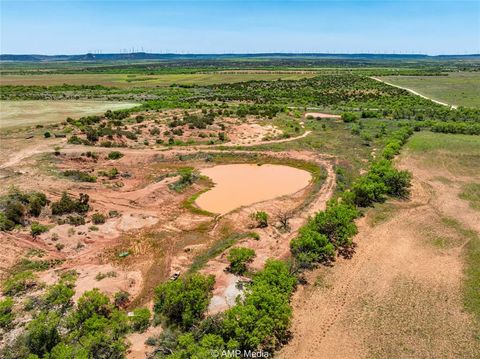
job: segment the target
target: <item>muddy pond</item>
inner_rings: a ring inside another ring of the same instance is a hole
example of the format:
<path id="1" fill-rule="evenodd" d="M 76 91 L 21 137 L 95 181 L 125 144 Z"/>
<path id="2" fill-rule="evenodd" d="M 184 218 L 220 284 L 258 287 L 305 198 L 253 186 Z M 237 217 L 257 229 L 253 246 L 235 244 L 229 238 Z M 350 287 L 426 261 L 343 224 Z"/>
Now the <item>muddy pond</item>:
<path id="1" fill-rule="evenodd" d="M 311 175 L 309 172 L 288 166 L 266 164 L 262 165 L 252 164 L 233 164 L 229 165 L 220 165 L 200 170 L 202 175 L 208 176 L 216 184 L 213 188 L 200 195 L 195 203 L 201 208 L 214 213 L 225 214 L 237 208 L 259 202 L 272 199 L 280 196 L 292 194 L 307 186 L 311 180 Z"/>

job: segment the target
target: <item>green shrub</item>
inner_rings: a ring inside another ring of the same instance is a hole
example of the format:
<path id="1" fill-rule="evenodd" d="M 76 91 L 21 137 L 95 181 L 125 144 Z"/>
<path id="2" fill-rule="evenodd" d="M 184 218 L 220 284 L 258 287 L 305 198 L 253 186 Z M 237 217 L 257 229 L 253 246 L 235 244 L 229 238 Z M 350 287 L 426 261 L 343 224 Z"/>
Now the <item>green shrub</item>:
<path id="1" fill-rule="evenodd" d="M 182 191 L 187 187 L 193 184 L 199 177 L 198 173 L 193 169 L 191 168 L 183 168 L 179 170 L 178 171 L 178 175 L 181 177 L 177 181 L 169 185 L 169 188 L 177 192 L 181 192 Z"/>
<path id="2" fill-rule="evenodd" d="M 122 153 L 118 151 L 113 151 L 108 154 L 108 159 L 112 160 L 116 160 L 122 158 L 124 156 L 123 153 Z"/>
<path id="3" fill-rule="evenodd" d="M 257 211 L 253 213 L 252 212 L 251 217 L 252 219 L 258 223 L 256 224 L 258 228 L 263 228 L 268 226 L 268 215 L 266 212 L 262 211 Z"/>
<path id="4" fill-rule="evenodd" d="M 129 317 L 131 325 L 133 331 L 142 332 L 143 332 L 149 327 L 151 314 L 148 308 L 136 308 L 133 312 L 133 316 Z"/>
<path id="5" fill-rule="evenodd" d="M 15 224 L 13 221 L 6 217 L 5 213 L 1 212 L 0 213 L 0 231 L 9 231 L 15 228 Z"/>
<path id="6" fill-rule="evenodd" d="M 76 135 L 72 135 L 68 140 L 68 144 L 77 144 L 79 145 L 84 143 L 85 141 L 80 138 Z"/>
<path id="7" fill-rule="evenodd" d="M 225 312 L 224 318 L 221 322 L 219 331 L 225 342 L 242 350 L 263 350 L 271 352 L 289 338 L 289 329 L 292 313 L 289 303 L 290 297 L 296 285 L 296 278 L 291 274 L 287 265 L 283 262 L 276 260 L 267 260 L 264 270 L 254 275 L 252 284 L 248 286 L 243 300 Z"/>
<path id="8" fill-rule="evenodd" d="M 56 284 L 49 287 L 44 297 L 45 305 L 49 308 L 60 308 L 63 310 L 73 305 L 72 299 L 75 292 L 73 288 L 73 285 L 61 282 Z"/>
<path id="9" fill-rule="evenodd" d="M 384 202 L 386 198 L 387 188 L 383 182 L 377 177 L 371 176 L 363 176 L 358 179 L 352 186 L 352 192 L 354 195 L 354 202 L 357 206 L 362 207 L 366 207 L 370 206 L 376 202 Z"/>
<path id="10" fill-rule="evenodd" d="M 33 216 L 35 217 L 39 216 L 41 212 L 43 207 L 44 207 L 49 203 L 45 194 L 40 192 L 32 192 L 28 197 L 28 213 Z"/>
<path id="11" fill-rule="evenodd" d="M 83 182 L 92 182 L 90 183 L 96 182 L 96 177 L 92 175 L 89 174 L 89 173 L 78 170 L 67 170 L 63 172 L 63 176 L 73 179 L 74 181 Z"/>
<path id="12" fill-rule="evenodd" d="M 344 203 L 339 203 L 331 200 L 327 205 L 326 210 L 319 212 L 307 223 L 307 227 L 317 232 L 326 236 L 333 245 L 337 248 L 350 245 L 351 243 L 351 239 L 357 232 L 357 228 L 353 220 L 359 216 L 358 210 L 352 206 Z"/>
<path id="13" fill-rule="evenodd" d="M 106 220 L 105 215 L 104 215 L 100 213 L 94 213 L 92 216 L 92 222 L 95 224 L 101 224 L 105 223 Z"/>
<path id="14" fill-rule="evenodd" d="M 27 325 L 25 339 L 26 345 L 30 352 L 41 357 L 50 352 L 61 340 L 58 328 L 60 320 L 59 314 L 53 311 L 42 312 Z"/>
<path id="15" fill-rule="evenodd" d="M 10 328 L 11 325 L 14 319 L 13 307 L 14 303 L 13 299 L 9 297 L 7 297 L 1 300 L 0 301 L 0 328 L 6 329 Z"/>
<path id="16" fill-rule="evenodd" d="M 241 275 L 245 273 L 247 269 L 247 264 L 252 262 L 255 256 L 255 252 L 253 249 L 242 247 L 235 247 L 230 250 L 227 258 L 230 263 L 229 268 L 228 268 L 230 272 L 236 274 Z"/>
<path id="17" fill-rule="evenodd" d="M 71 225 L 76 226 L 84 225 L 85 223 L 85 219 L 83 215 L 70 215 L 68 216 L 67 217 L 66 222 Z"/>
<path id="18" fill-rule="evenodd" d="M 343 121 L 343 122 L 347 123 L 354 122 L 358 120 L 359 120 L 359 116 L 355 113 L 349 112 L 346 112 L 342 113 L 341 117 Z"/>
<path id="19" fill-rule="evenodd" d="M 155 304 L 154 309 L 156 313 L 165 317 L 168 323 L 180 326 L 182 329 L 187 330 L 193 325 L 203 318 L 205 310 L 207 309 L 212 293 L 215 280 L 214 276 L 204 276 L 196 273 L 176 280 L 163 283 L 155 289 Z"/>
<path id="20" fill-rule="evenodd" d="M 114 296 L 114 303 L 116 307 L 123 307 L 127 305 L 129 301 L 130 294 L 128 292 L 122 291 L 118 291 L 120 292 L 116 292 Z"/>
<path id="21" fill-rule="evenodd" d="M 50 138 L 51 137 L 51 133 L 48 131 L 47 130 L 44 134 L 44 138 Z"/>
<path id="22" fill-rule="evenodd" d="M 73 199 L 64 191 L 60 200 L 52 203 L 51 208 L 53 215 L 60 215 L 73 213 L 77 213 L 82 214 L 87 212 L 90 208 L 88 203 L 89 201 L 89 195 L 81 193 L 78 200 Z"/>
<path id="23" fill-rule="evenodd" d="M 106 170 L 102 170 L 98 172 L 100 176 L 103 176 L 109 178 L 107 179 L 112 179 L 116 178 L 119 173 L 118 169 L 114 167 L 113 168 Z"/>
<path id="24" fill-rule="evenodd" d="M 50 228 L 37 222 L 32 222 L 31 224 L 31 228 L 30 232 L 33 237 L 35 237 L 39 235 L 48 231 L 49 229 Z"/>
<path id="25" fill-rule="evenodd" d="M 14 274 L 13 274 L 4 281 L 3 286 L 3 295 L 13 296 L 26 291 L 30 288 L 34 287 L 36 284 L 34 275 L 32 271 L 26 271 Z"/>
<path id="26" fill-rule="evenodd" d="M 385 160 L 381 160 L 374 163 L 371 167 L 369 171 L 369 175 L 377 176 L 384 183 L 387 188 L 387 194 L 395 197 L 402 198 L 408 196 L 409 192 L 409 188 L 411 185 L 411 180 L 412 176 L 410 172 L 406 171 L 400 171 L 395 168 L 394 167 L 391 161 Z"/>
<path id="27" fill-rule="evenodd" d="M 376 202 L 383 202 L 386 198 L 387 195 L 402 198 L 408 196 L 411 183 L 411 174 L 407 171 L 400 171 L 394 168 L 391 161 L 384 159 L 374 163 L 367 174 L 359 178 L 352 186 L 352 192 L 354 195 L 354 202 L 357 206 L 362 207 L 370 206 Z"/>
<path id="28" fill-rule="evenodd" d="M 25 207 L 20 201 L 13 199 L 8 199 L 4 207 L 4 208 L 3 212 L 6 219 L 14 223 L 15 224 L 21 224 L 23 225 L 25 213 L 26 211 Z"/>
<path id="29" fill-rule="evenodd" d="M 101 272 L 97 273 L 96 277 L 94 278 L 98 281 L 102 280 L 106 278 L 110 278 L 117 277 L 117 272 L 113 271 L 109 271 L 105 273 Z"/>
<path id="30" fill-rule="evenodd" d="M 299 234 L 290 244 L 292 254 L 294 257 L 299 268 L 310 268 L 318 263 L 330 262 L 335 257 L 335 248 L 326 235 L 319 233 L 308 226 L 300 229 Z"/>

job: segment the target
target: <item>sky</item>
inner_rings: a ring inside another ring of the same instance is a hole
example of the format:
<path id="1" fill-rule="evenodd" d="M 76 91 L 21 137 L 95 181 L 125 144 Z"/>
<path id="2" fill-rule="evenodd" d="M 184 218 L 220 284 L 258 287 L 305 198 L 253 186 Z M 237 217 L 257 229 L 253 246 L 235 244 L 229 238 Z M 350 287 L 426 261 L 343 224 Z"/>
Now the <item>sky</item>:
<path id="1" fill-rule="evenodd" d="M 427 1 L 395 0 L 371 1 L 251 1 L 247 0 L 239 1 L 135 1 L 109 0 L 105 1 L 87 0 L 78 1 L 60 0 L 52 1 L 30 0 L 0 0 L 0 49 L 2 54 L 81 54 L 89 52 L 112 53 L 138 51 L 161 53 L 254 53 L 262 52 L 391 53 L 454 54 L 480 53 L 480 0 L 460 1 L 433 0 Z"/>

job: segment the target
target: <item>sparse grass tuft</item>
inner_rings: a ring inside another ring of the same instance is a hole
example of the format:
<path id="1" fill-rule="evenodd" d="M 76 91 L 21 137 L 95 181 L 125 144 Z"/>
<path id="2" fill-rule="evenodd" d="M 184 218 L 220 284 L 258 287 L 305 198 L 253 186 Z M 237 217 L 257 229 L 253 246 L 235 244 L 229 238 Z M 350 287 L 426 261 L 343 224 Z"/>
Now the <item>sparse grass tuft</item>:
<path id="1" fill-rule="evenodd" d="M 474 209 L 480 210 L 480 183 L 467 183 L 469 184 L 465 184 L 462 188 L 462 192 L 459 195 L 460 198 L 469 201 L 471 207 Z"/>

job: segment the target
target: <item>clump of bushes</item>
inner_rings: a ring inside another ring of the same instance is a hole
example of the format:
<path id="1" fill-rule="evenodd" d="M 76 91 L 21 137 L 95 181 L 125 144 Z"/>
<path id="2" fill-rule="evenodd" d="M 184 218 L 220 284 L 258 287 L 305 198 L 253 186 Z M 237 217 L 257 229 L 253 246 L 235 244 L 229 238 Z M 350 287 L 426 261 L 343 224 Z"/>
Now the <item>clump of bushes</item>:
<path id="1" fill-rule="evenodd" d="M 325 263 L 331 261 L 335 255 L 335 248 L 326 235 L 320 233 L 307 226 L 300 229 L 298 237 L 290 242 L 290 246 L 292 254 L 296 261 L 299 268 L 310 268 L 318 263 Z"/>
<path id="2" fill-rule="evenodd" d="M 9 190 L 8 194 L 0 198 L 0 230 L 5 231 L 10 231 L 17 225 L 26 226 L 26 216 L 38 217 L 45 206 L 47 206 L 48 202 L 46 195 L 40 192 L 21 192 L 17 187 L 13 187 Z"/>
<path id="3" fill-rule="evenodd" d="M 95 289 L 85 292 L 79 299 L 76 306 L 71 305 L 71 297 L 74 291 L 65 284 L 61 284 L 49 289 L 49 295 L 45 297 L 43 303 L 33 315 L 33 319 L 26 325 L 24 334 L 19 335 L 15 341 L 6 345 L 0 352 L 0 356 L 7 358 L 17 358 L 22 357 L 39 358 L 122 358 L 127 347 L 125 336 L 131 329 L 127 314 L 113 306 L 107 296 Z"/>
<path id="4" fill-rule="evenodd" d="M 112 278 L 117 277 L 117 272 L 113 271 L 110 271 L 105 273 L 101 272 L 97 273 L 97 275 L 95 277 L 96 280 L 99 281 L 100 281 L 106 278 Z"/>
<path id="5" fill-rule="evenodd" d="M 122 158 L 124 156 L 123 153 L 122 153 L 118 151 L 112 151 L 107 155 L 108 159 L 112 160 L 116 160 Z"/>
<path id="6" fill-rule="evenodd" d="M 59 201 L 51 203 L 51 208 L 53 215 L 61 215 L 75 213 L 82 214 L 86 213 L 90 209 L 89 202 L 89 196 L 86 194 L 80 193 L 78 200 L 73 199 L 65 192 L 63 192 L 62 196 Z"/>
<path id="7" fill-rule="evenodd" d="M 35 277 L 32 271 L 23 271 L 21 272 L 12 274 L 7 278 L 3 284 L 3 294 L 9 296 L 14 296 L 18 294 L 22 293 L 35 286 L 36 284 Z"/>
<path id="8" fill-rule="evenodd" d="M 115 306 L 119 308 L 123 307 L 127 305 L 130 299 L 129 300 L 130 295 L 128 292 L 122 291 L 118 291 L 120 292 L 116 292 L 114 296 L 114 302 Z"/>
<path id="9" fill-rule="evenodd" d="M 268 215 L 266 212 L 262 211 L 256 211 L 250 215 L 251 219 L 255 221 L 258 228 L 264 228 L 268 226 Z"/>
<path id="10" fill-rule="evenodd" d="M 382 152 L 382 157 L 389 160 L 394 158 L 395 155 L 399 154 L 400 150 L 403 145 L 407 140 L 413 133 L 412 127 L 404 127 L 399 130 L 392 133 L 389 137 Z"/>
<path id="11" fill-rule="evenodd" d="M 130 322 L 131 324 L 132 331 L 143 332 L 149 327 L 151 314 L 148 308 L 136 308 L 133 312 L 133 316 L 129 317 Z"/>
<path id="12" fill-rule="evenodd" d="M 188 358 L 200 356 L 210 357 L 211 350 L 235 350 L 248 351 L 263 350 L 271 353 L 289 338 L 289 329 L 292 313 L 289 302 L 297 281 L 296 277 L 292 275 L 287 264 L 278 260 L 267 260 L 264 269 L 254 275 L 251 283 L 246 284 L 243 297 L 239 297 L 236 304 L 227 311 L 216 316 L 209 317 L 198 323 L 192 331 L 178 336 L 175 332 L 166 331 L 159 340 L 160 350 L 173 351 L 173 356 L 181 358 Z"/>
<path id="13" fill-rule="evenodd" d="M 230 263 L 228 270 L 232 273 L 242 275 L 246 272 L 247 268 L 247 264 L 251 263 L 255 256 L 255 251 L 252 249 L 244 247 L 237 247 L 231 249 L 228 254 L 227 258 Z"/>
<path id="14" fill-rule="evenodd" d="M 31 225 L 31 232 L 30 232 L 33 237 L 35 237 L 39 235 L 48 231 L 49 229 L 48 227 L 37 222 L 32 222 Z"/>
<path id="15" fill-rule="evenodd" d="M 214 276 L 204 276 L 200 274 L 192 274 L 174 281 L 165 282 L 155 289 L 155 296 L 156 296 L 154 309 L 156 313 L 164 317 L 169 324 L 177 325 L 182 329 L 187 330 L 204 318 L 204 313 L 208 306 L 212 293 L 215 280 Z"/>
<path id="16" fill-rule="evenodd" d="M 342 113 L 341 117 L 344 123 L 356 122 L 358 119 L 359 121 L 359 116 L 355 113 L 349 112 L 346 112 Z"/>
<path id="17" fill-rule="evenodd" d="M 96 178 L 95 176 L 83 171 L 77 170 L 67 170 L 63 172 L 63 176 L 67 177 L 79 182 L 92 182 L 90 183 L 96 182 Z"/>
<path id="18" fill-rule="evenodd" d="M 0 300 L 0 328 L 7 329 L 10 327 L 14 319 L 13 307 L 14 303 L 12 298 L 8 297 L 4 298 L 5 299 Z"/>
<path id="19" fill-rule="evenodd" d="M 113 168 L 106 170 L 102 170 L 98 172 L 99 175 L 105 177 L 106 177 L 111 180 L 111 179 L 115 179 L 119 173 L 118 169 L 114 167 Z"/>
<path id="20" fill-rule="evenodd" d="M 187 187 L 193 184 L 199 177 L 198 172 L 196 171 L 192 168 L 183 168 L 178 171 L 178 175 L 180 176 L 179 180 L 169 185 L 169 188 L 177 192 L 181 192 L 182 191 Z"/>
<path id="21" fill-rule="evenodd" d="M 106 219 L 105 215 L 104 215 L 100 213 L 94 213 L 92 216 L 92 222 L 95 224 L 101 224 L 105 223 Z"/>
<path id="22" fill-rule="evenodd" d="M 79 215 L 78 214 L 74 215 L 68 215 L 65 221 L 63 221 L 71 225 L 76 226 L 84 225 L 85 223 L 85 219 L 83 215 Z"/>
<path id="23" fill-rule="evenodd" d="M 447 122 L 436 122 L 431 125 L 431 129 L 433 132 L 446 133 L 460 134 L 473 135 L 480 135 L 480 123 L 468 122 L 456 122 L 451 121 Z"/>
<path id="24" fill-rule="evenodd" d="M 300 231 L 298 237 L 291 242 L 291 250 L 294 257 L 299 268 L 309 268 L 319 263 L 324 263 L 333 260 L 337 249 L 345 248 L 351 245 L 351 240 L 357 232 L 357 228 L 353 220 L 360 214 L 354 206 L 333 200 L 328 203 L 325 211 L 320 211 L 312 218 L 307 223 Z"/>
<path id="25" fill-rule="evenodd" d="M 389 160 L 381 160 L 374 163 L 367 174 L 361 177 L 353 184 L 352 189 L 353 198 L 350 199 L 359 207 L 366 207 L 370 206 L 376 202 L 381 202 L 385 201 L 387 195 L 393 196 L 399 198 L 403 198 L 408 196 L 411 179 L 411 174 L 407 171 L 398 171 Z"/>

